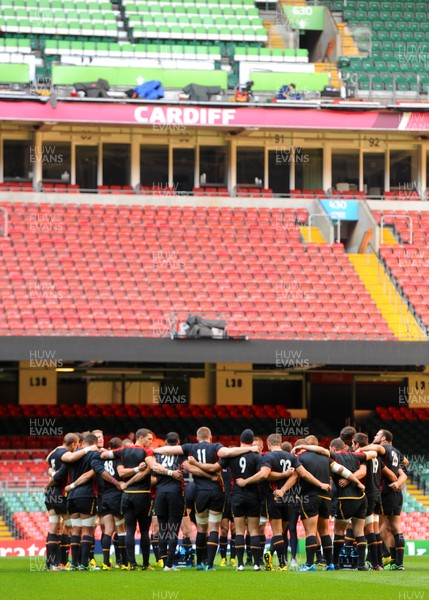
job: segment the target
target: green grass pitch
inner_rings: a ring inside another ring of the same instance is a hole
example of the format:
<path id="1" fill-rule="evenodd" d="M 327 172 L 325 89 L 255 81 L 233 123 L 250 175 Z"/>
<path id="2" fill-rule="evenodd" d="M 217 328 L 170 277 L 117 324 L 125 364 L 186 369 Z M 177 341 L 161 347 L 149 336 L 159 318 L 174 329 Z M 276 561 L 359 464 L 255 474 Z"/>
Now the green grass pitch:
<path id="1" fill-rule="evenodd" d="M 116 570 L 108 572 L 43 572 L 43 559 L 17 558 L 0 558 L 0 600 L 78 600 L 82 599 L 99 600 L 266 600 L 429 600 L 429 556 L 419 557 L 405 557 L 405 571 L 364 572 L 348 571 L 324 572 L 319 567 L 317 572 L 300 573 L 294 572 L 254 572 L 250 569 L 239 573 L 232 567 L 218 568 L 216 572 L 198 572 L 193 569 L 184 569 L 179 572 L 164 573 L 160 568 L 152 572 L 123 572 Z"/>

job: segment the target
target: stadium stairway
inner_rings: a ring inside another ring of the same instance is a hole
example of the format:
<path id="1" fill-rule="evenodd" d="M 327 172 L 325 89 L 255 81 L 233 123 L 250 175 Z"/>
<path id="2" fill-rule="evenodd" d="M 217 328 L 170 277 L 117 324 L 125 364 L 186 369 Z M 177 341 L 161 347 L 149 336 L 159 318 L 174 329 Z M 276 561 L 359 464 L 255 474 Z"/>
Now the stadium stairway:
<path id="1" fill-rule="evenodd" d="M 396 289 L 378 258 L 375 254 L 356 254 L 347 256 L 381 313 L 396 337 L 401 341 L 426 341 L 426 338 L 408 307 Z"/>
<path id="2" fill-rule="evenodd" d="M 329 73 L 330 86 L 337 88 L 339 88 L 341 83 L 336 64 L 332 63 L 324 62 L 314 62 L 315 73 Z"/>
<path id="3" fill-rule="evenodd" d="M 314 226 L 311 227 L 307 226 L 300 226 L 299 228 L 303 239 L 305 243 L 326 244 L 326 242 L 319 228 Z"/>
<path id="4" fill-rule="evenodd" d="M 359 57 L 360 53 L 348 26 L 346 22 L 338 22 L 337 25 L 338 31 L 340 35 L 340 46 L 342 55 L 350 57 Z"/>
<path id="5" fill-rule="evenodd" d="M 12 534 L 5 522 L 4 519 L 0 517 L 0 541 L 9 540 L 14 539 Z"/>
<path id="6" fill-rule="evenodd" d="M 417 502 L 422 505 L 425 509 L 429 510 L 429 496 L 428 496 L 424 494 L 419 490 L 415 484 L 413 484 L 407 483 L 407 491 L 411 498 L 416 502 Z"/>
<path id="7" fill-rule="evenodd" d="M 380 227 L 380 236 L 381 244 L 386 245 L 392 246 L 397 244 L 398 243 L 392 231 L 388 228 L 384 227 L 382 231 Z"/>

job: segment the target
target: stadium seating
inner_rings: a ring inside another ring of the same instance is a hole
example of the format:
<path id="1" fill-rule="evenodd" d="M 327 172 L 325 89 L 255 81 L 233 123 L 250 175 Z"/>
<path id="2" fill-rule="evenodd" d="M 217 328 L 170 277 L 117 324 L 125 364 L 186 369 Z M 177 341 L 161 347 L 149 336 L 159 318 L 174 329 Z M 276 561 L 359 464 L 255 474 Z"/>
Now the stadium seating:
<path id="1" fill-rule="evenodd" d="M 2 0 L 0 11 L 0 27 L 4 33 L 27 34 L 61 35 L 109 37 L 116 39 L 118 35 L 118 26 L 111 2 L 73 2 L 68 0 L 21 0 Z"/>
<path id="2" fill-rule="evenodd" d="M 267 41 L 267 34 L 253 0 L 235 0 L 231 2 L 225 2 L 218 0 L 203 5 L 195 0 L 187 0 L 182 3 L 150 3 L 140 0 L 122 0 L 126 18 L 134 39 L 163 39 L 263 42 Z"/>
<path id="3" fill-rule="evenodd" d="M 3 504 L 6 510 L 6 514 L 11 515 L 14 523 L 21 539 L 27 539 L 44 540 L 49 526 L 48 516 L 44 506 L 43 494 L 39 492 L 25 499 L 18 493 L 8 493 L 4 495 Z M 424 507 L 419 508 L 413 504 L 408 504 L 410 496 L 405 491 L 404 496 L 404 509 L 401 515 L 404 535 L 405 539 L 427 539 L 429 532 L 429 526 L 427 516 Z M 304 528 L 300 519 L 297 530 L 298 538 L 303 539 L 305 538 Z M 268 526 L 266 531 L 268 540 L 271 536 L 271 528 Z M 101 533 L 97 530 L 95 538 L 99 538 Z M 409 507 L 413 506 L 413 510 L 405 510 Z M 332 521 L 329 526 L 332 528 Z"/>
<path id="4" fill-rule="evenodd" d="M 166 315 L 173 312 L 179 321 L 192 312 L 214 317 L 221 315 L 227 320 L 229 334 L 247 334 L 254 338 L 264 338 L 351 339 L 394 339 L 393 335 L 350 263 L 341 244 L 303 244 L 298 224 L 307 222 L 307 211 L 302 209 L 261 209 L 147 206 L 31 204 L 17 203 L 4 204 L 10 215 L 10 239 L 1 239 L 0 263 L 8 283 L 0 310 L 3 332 L 70 333 L 160 336 L 159 327 Z M 55 282 L 49 301 L 41 294 L 29 293 L 41 276 Z M 140 298 L 139 306 L 130 307 L 131 298 Z M 161 301 L 152 299 L 155 292 L 162 297 Z"/>
<path id="5" fill-rule="evenodd" d="M 385 244 L 380 248 L 380 255 L 390 274 L 397 284 L 408 301 L 410 308 L 421 323 L 428 331 L 429 327 L 429 310 L 428 306 L 429 288 L 427 284 L 429 273 L 429 253 L 427 243 L 429 239 L 429 213 L 416 211 L 390 211 L 385 211 L 384 222 L 385 226 L 392 229 L 399 243 L 393 246 Z M 384 211 L 374 210 L 374 216 L 380 224 Z M 410 227 L 410 217 L 412 221 L 412 227 Z"/>
<path id="6" fill-rule="evenodd" d="M 369 76 L 372 76 L 372 90 L 381 92 L 392 91 L 394 86 L 393 75 L 396 79 L 395 87 L 397 91 L 426 93 L 428 86 L 426 50 L 421 44 L 426 41 L 429 28 L 427 17 L 427 4 L 423 2 L 397 3 L 381 2 L 377 0 L 369 0 L 365 3 L 358 0 L 348 0 L 346 6 L 341 2 L 321 2 L 333 10 L 341 11 L 345 20 L 351 27 L 367 27 L 371 32 L 371 51 L 368 57 L 350 56 L 350 66 L 343 69 L 358 74 L 359 88 L 363 90 L 369 89 Z M 420 86 L 416 77 L 420 76 Z"/>

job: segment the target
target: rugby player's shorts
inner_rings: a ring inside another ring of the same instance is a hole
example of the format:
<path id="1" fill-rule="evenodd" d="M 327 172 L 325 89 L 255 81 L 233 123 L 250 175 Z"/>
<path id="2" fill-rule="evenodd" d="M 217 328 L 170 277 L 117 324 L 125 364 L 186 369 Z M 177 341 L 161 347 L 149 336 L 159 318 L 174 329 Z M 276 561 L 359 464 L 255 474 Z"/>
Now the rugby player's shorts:
<path id="1" fill-rule="evenodd" d="M 152 499 L 150 493 L 141 492 L 131 493 L 124 492 L 122 496 L 121 505 L 121 509 L 120 514 L 124 514 L 128 511 L 132 511 L 136 516 L 140 516 L 151 517 L 152 505 Z"/>
<path id="2" fill-rule="evenodd" d="M 261 503 L 259 494 L 246 494 L 239 493 L 231 495 L 231 509 L 233 517 L 260 517 L 261 511 Z"/>
<path id="3" fill-rule="evenodd" d="M 121 507 L 122 493 L 118 490 L 107 493 L 104 493 L 101 498 L 101 501 L 99 501 L 99 511 L 102 516 L 107 515 L 122 516 Z"/>
<path id="4" fill-rule="evenodd" d="M 381 495 L 381 505 L 382 514 L 386 516 L 398 516 L 401 514 L 403 501 L 403 496 L 402 491 L 399 490 L 384 494 Z"/>
<path id="5" fill-rule="evenodd" d="M 366 495 L 360 499 L 338 499 L 337 511 L 335 515 L 335 518 L 343 520 L 348 520 L 351 518 L 355 518 L 364 519 L 367 515 L 367 500 Z"/>
<path id="6" fill-rule="evenodd" d="M 367 495 L 367 511 L 366 516 L 371 516 L 369 515 L 377 514 L 377 515 L 381 514 L 381 494 L 380 493 L 376 494 Z"/>
<path id="7" fill-rule="evenodd" d="M 56 493 L 54 494 L 47 491 L 45 494 L 45 505 L 48 511 L 53 509 L 57 515 L 62 515 L 67 514 L 67 499 L 65 496 Z"/>
<path id="8" fill-rule="evenodd" d="M 287 501 L 284 501 L 286 497 L 277 499 L 277 500 L 273 497 L 267 499 L 267 505 L 268 517 L 270 521 L 274 519 L 280 519 L 283 521 L 289 521 L 289 505 Z"/>
<path id="9" fill-rule="evenodd" d="M 229 496 L 228 498 L 225 505 L 222 517 L 222 519 L 225 519 L 232 520 L 233 518 L 231 506 L 231 499 Z"/>
<path id="10" fill-rule="evenodd" d="M 179 492 L 175 493 L 171 492 L 158 490 L 155 500 L 154 506 L 156 515 L 159 517 L 174 517 L 181 519 L 185 514 L 185 502 L 183 497 Z"/>
<path id="11" fill-rule="evenodd" d="M 330 515 L 331 498 L 329 498 L 320 496 L 316 494 L 306 494 L 299 497 L 299 508 L 301 519 L 305 519 L 313 517 L 318 515 L 323 518 L 328 519 Z"/>
<path id="12" fill-rule="evenodd" d="M 191 481 L 185 485 L 184 493 L 186 508 L 192 510 L 194 509 L 195 499 L 195 482 Z"/>
<path id="13" fill-rule="evenodd" d="M 219 489 L 217 488 L 212 490 L 197 490 L 195 498 L 195 510 L 196 514 L 205 512 L 207 510 L 223 513 L 225 504 L 225 494 Z"/>
<path id="14" fill-rule="evenodd" d="M 97 511 L 97 503 L 96 498 L 92 497 L 79 497 L 75 498 L 67 498 L 67 512 L 71 515 L 77 513 L 84 515 L 95 515 Z"/>

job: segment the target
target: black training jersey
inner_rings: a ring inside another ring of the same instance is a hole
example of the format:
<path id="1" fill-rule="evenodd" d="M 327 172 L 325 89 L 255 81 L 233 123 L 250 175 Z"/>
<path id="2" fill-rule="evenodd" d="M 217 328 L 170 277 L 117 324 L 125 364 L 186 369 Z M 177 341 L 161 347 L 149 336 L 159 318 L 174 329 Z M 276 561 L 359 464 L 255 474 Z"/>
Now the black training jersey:
<path id="1" fill-rule="evenodd" d="M 91 451 L 75 462 L 68 463 L 69 481 L 70 483 L 74 483 L 79 477 L 90 470 L 94 470 L 96 475 L 100 474 L 104 472 L 104 465 L 97 451 Z M 75 488 L 68 493 L 68 499 L 74 499 L 84 497 L 97 497 L 98 490 L 97 489 L 96 478 L 93 477 L 86 483 Z"/>
<path id="2" fill-rule="evenodd" d="M 299 460 L 306 470 L 322 483 L 329 484 L 331 472 L 330 467 L 331 459 L 327 456 L 315 452 L 305 451 L 299 455 Z M 302 478 L 300 479 L 301 491 L 302 496 L 314 494 L 322 497 L 330 499 L 330 494 L 319 487 Z"/>
<path id="3" fill-rule="evenodd" d="M 167 492 L 178 493 L 183 494 L 184 486 L 183 480 L 177 480 L 168 475 L 156 474 L 157 480 L 156 489 L 160 491 Z M 167 469 L 174 471 L 177 470 L 181 470 L 184 459 L 184 456 L 163 455 L 157 454 L 156 457 L 157 462 Z"/>
<path id="4" fill-rule="evenodd" d="M 358 452 L 335 453 L 331 452 L 330 454 L 331 458 L 348 469 L 354 474 L 359 468 L 361 464 L 366 462 L 366 454 Z M 355 483 L 351 482 L 343 488 L 338 483 L 341 478 L 342 478 L 340 474 L 331 474 L 336 487 L 336 497 L 339 499 L 361 499 L 365 494 L 365 492 L 359 489 Z"/>
<path id="5" fill-rule="evenodd" d="M 381 480 L 382 458 L 380 455 L 375 458 L 367 461 L 367 474 L 365 479 L 366 495 L 379 495 L 381 490 Z"/>
<path id="6" fill-rule="evenodd" d="M 221 443 L 212 443 L 204 441 L 197 443 L 188 443 L 181 446 L 184 454 L 186 457 L 193 456 L 198 462 L 210 464 L 215 464 L 218 460 L 218 450 L 223 447 Z M 211 479 L 194 475 L 194 479 L 196 491 L 203 490 L 211 491 L 220 489 L 224 491 L 223 479 L 219 479 L 215 481 Z"/>
<path id="7" fill-rule="evenodd" d="M 139 466 L 141 462 L 145 461 L 146 457 L 150 456 L 154 456 L 152 449 L 147 448 L 147 449 L 142 446 L 127 446 L 129 447 L 120 448 L 112 451 L 115 458 L 119 459 L 118 466 L 121 465 L 126 468 L 134 468 Z M 151 480 L 149 467 L 147 470 L 148 475 L 141 480 L 130 485 L 126 488 L 125 493 L 146 493 L 150 491 Z"/>
<path id="8" fill-rule="evenodd" d="M 226 460 L 227 459 L 223 459 L 219 461 L 222 467 L 222 476 L 225 494 L 227 498 L 231 495 L 233 486 L 231 473 L 228 468 L 223 468 L 223 467 L 222 460 Z"/>
<path id="9" fill-rule="evenodd" d="M 54 471 L 58 471 L 64 464 L 61 459 L 61 456 L 68 451 L 67 448 L 59 447 L 54 450 L 50 454 L 47 461 L 49 465 Z M 67 484 L 68 476 L 68 470 L 63 468 L 60 472 L 58 479 L 55 480 L 56 484 L 50 489 L 50 493 L 60 495 L 64 495 L 64 488 Z"/>
<path id="10" fill-rule="evenodd" d="M 398 477 L 399 475 L 399 470 L 403 457 L 402 453 L 397 449 L 391 445 L 383 445 L 385 452 L 382 458 L 383 458 L 383 466 L 385 466 L 389 469 Z M 391 482 L 388 478 L 383 476 L 382 481 L 382 494 L 390 493 L 395 491 L 388 487 Z"/>
<path id="11" fill-rule="evenodd" d="M 115 458 L 113 459 L 107 459 L 103 461 L 104 465 L 104 469 L 114 478 L 118 481 L 122 480 L 117 470 L 117 467 L 119 463 L 119 459 Z M 99 487 L 99 480 L 103 481 L 103 486 L 102 491 L 100 489 L 100 496 L 102 492 L 104 495 L 108 493 L 115 492 L 120 493 L 117 487 L 113 484 L 101 478 L 101 476 L 97 478 L 97 484 Z"/>
<path id="12" fill-rule="evenodd" d="M 270 452 L 269 452 L 262 457 L 260 468 L 265 467 L 269 467 L 273 472 L 280 473 L 284 473 L 292 467 L 296 469 L 301 466 L 297 456 L 286 451 L 280 450 L 275 450 Z M 271 486 L 271 490 L 279 489 L 284 485 L 285 481 L 283 478 L 283 480 L 273 481 L 270 482 Z"/>
<path id="13" fill-rule="evenodd" d="M 224 458 L 219 461 L 223 469 L 223 474 L 225 473 L 228 475 L 231 482 L 231 491 L 232 495 L 252 493 L 259 494 L 259 485 L 256 483 L 248 485 L 242 488 L 234 483 L 239 478 L 247 479 L 257 473 L 260 469 L 260 455 L 254 452 L 248 453 L 237 457 L 229 458 Z M 228 489 L 227 484 L 225 484 L 225 490 L 228 495 Z M 223 475 L 225 482 L 227 478 Z"/>

